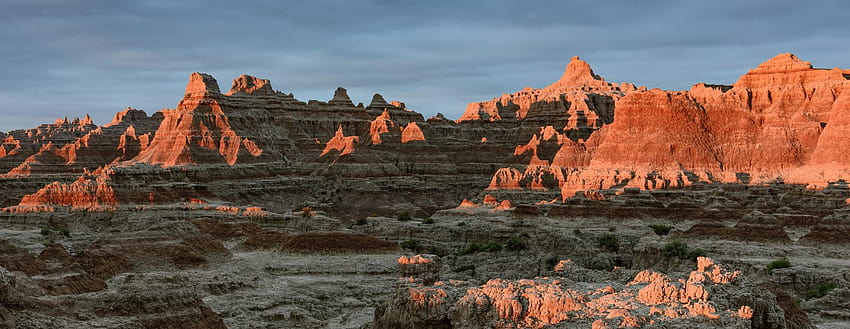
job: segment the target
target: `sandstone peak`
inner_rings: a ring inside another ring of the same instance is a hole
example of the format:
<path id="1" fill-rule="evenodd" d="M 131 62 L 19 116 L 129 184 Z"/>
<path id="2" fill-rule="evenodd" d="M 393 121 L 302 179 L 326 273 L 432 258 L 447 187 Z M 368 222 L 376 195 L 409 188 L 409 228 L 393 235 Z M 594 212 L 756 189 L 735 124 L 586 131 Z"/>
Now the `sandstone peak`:
<path id="1" fill-rule="evenodd" d="M 350 97 L 348 96 L 347 91 L 346 89 L 342 87 L 338 87 L 335 91 L 332 100 L 343 101 L 351 101 Z"/>
<path id="2" fill-rule="evenodd" d="M 581 85 L 583 82 L 595 80 L 603 80 L 600 76 L 596 75 L 588 63 L 582 60 L 577 55 L 571 58 L 569 63 L 566 68 L 564 73 L 557 83 L 567 83 L 573 85 Z"/>
<path id="3" fill-rule="evenodd" d="M 785 72 L 803 70 L 808 70 L 813 68 L 811 63 L 800 59 L 791 53 L 781 53 L 766 61 L 749 72 L 752 73 L 762 73 Z"/>
<path id="4" fill-rule="evenodd" d="M 354 105 L 347 93 L 346 89 L 342 87 L 338 87 L 335 91 L 332 99 L 328 103 L 333 105 L 337 105 L 354 107 Z"/>
<path id="5" fill-rule="evenodd" d="M 244 74 L 233 80 L 231 89 L 228 94 L 229 95 L 235 94 L 239 92 L 244 92 L 250 94 L 273 94 L 274 92 L 268 79 L 262 79 L 252 76 Z"/>
<path id="6" fill-rule="evenodd" d="M 134 122 L 146 119 L 148 118 L 147 114 L 142 110 L 138 110 L 132 107 L 128 107 L 123 110 L 115 114 L 111 122 L 103 126 L 105 127 L 109 127 L 120 124 L 123 122 Z"/>
<path id="7" fill-rule="evenodd" d="M 382 95 L 375 93 L 369 105 L 369 107 L 386 107 L 388 104 Z"/>
<path id="8" fill-rule="evenodd" d="M 220 89 L 218 84 L 215 78 L 208 74 L 196 72 L 191 74 L 189 81 L 186 88 L 185 95 L 195 94 L 210 95 L 215 95 L 220 94 Z"/>

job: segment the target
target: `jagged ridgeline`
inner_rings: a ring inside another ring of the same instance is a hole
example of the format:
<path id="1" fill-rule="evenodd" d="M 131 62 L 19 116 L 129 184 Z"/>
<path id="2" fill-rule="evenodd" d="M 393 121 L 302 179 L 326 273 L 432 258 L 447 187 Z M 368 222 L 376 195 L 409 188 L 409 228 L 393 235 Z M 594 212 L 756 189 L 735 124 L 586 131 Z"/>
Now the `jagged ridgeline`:
<path id="1" fill-rule="evenodd" d="M 648 90 L 629 83 L 609 83 L 578 57 L 572 58 L 560 80 L 542 89 L 528 88 L 483 102 L 471 103 L 456 122 L 439 115 L 427 119 L 398 101 L 389 102 L 376 93 L 368 106 L 354 104 L 344 88 L 338 88 L 329 101 L 299 101 L 292 94 L 274 90 L 268 80 L 245 75 L 235 78 L 229 91 L 223 94 L 213 76 L 194 72 L 177 107 L 148 114 L 128 107 L 107 124 L 99 127 L 89 119 L 63 119 L 35 128 L 4 133 L 0 154 L 0 169 L 4 177 L 2 206 L 9 212 L 52 211 L 67 209 L 116 209 L 146 205 L 178 204 L 195 197 L 238 206 L 252 205 L 285 212 L 307 201 L 357 213 L 412 211 L 430 212 L 456 206 L 464 199 L 481 200 L 488 194 L 517 203 L 564 202 L 577 198 L 607 199 L 631 188 L 650 190 L 724 184 L 756 185 L 783 182 L 821 190 L 849 177 L 850 157 L 843 149 L 850 141 L 846 133 L 850 127 L 850 70 L 818 69 L 790 54 L 780 54 L 746 73 L 732 86 L 697 84 L 687 91 Z"/>

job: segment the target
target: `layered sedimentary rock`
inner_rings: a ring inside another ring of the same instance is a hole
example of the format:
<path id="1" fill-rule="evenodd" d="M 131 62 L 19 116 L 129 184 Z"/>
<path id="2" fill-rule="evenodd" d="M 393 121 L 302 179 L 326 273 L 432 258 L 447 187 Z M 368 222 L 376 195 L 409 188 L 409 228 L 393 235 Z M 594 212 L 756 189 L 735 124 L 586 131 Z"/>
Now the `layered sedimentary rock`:
<path id="1" fill-rule="evenodd" d="M 698 183 L 738 183 L 747 184 L 779 181 L 821 187 L 845 177 L 850 164 L 843 155 L 832 148 L 843 141 L 842 129 L 847 105 L 846 96 L 850 82 L 840 69 L 818 69 L 790 54 L 780 54 L 744 75 L 732 86 L 698 84 L 689 90 L 672 92 L 657 89 L 639 92 L 631 92 L 617 99 L 613 119 L 609 124 L 594 132 L 585 140 L 572 138 L 574 143 L 565 145 L 554 156 L 562 161 L 547 163 L 532 155 L 524 172 L 506 181 L 506 172 L 500 172 L 494 177 L 491 189 L 520 187 L 535 190 L 541 189 L 539 175 L 541 165 L 554 182 L 547 189 L 561 189 L 564 200 L 580 190 L 617 188 L 628 186 L 650 189 L 688 186 Z M 584 85 L 599 81 L 592 71 L 577 66 L 573 69 L 568 68 L 566 76 L 572 72 L 579 77 L 559 81 L 554 86 Z M 542 134 L 536 134 L 529 143 L 529 147 L 540 144 Z"/>
<path id="2" fill-rule="evenodd" d="M 387 208 L 409 203 L 410 210 L 452 208 L 465 199 L 480 198 L 483 190 L 514 203 L 565 200 L 578 196 L 600 200 L 614 197 L 625 188 L 657 189 L 709 184 L 757 184 L 783 182 L 822 188 L 847 177 L 848 159 L 842 149 L 850 96 L 846 71 L 817 69 L 790 54 L 781 54 L 745 74 L 732 86 L 698 84 L 687 91 L 646 90 L 627 83 L 610 83 L 593 71 L 587 62 L 573 57 L 559 80 L 543 89 L 528 89 L 488 101 L 471 104 L 456 123 L 440 115 L 427 119 L 397 101 L 389 102 L 376 93 L 368 106 L 355 105 L 344 88 L 337 88 L 330 101 L 298 101 L 293 95 L 274 90 L 268 80 L 245 75 L 235 78 L 228 93 L 222 94 L 214 77 L 200 73 L 191 74 L 184 97 L 174 110 L 164 110 L 148 117 L 144 112 L 130 108 L 118 113 L 110 123 L 98 128 L 89 118 L 60 121 L 34 129 L 9 132 L 4 136 L 0 160 L 9 180 L 29 185 L 6 197 L 4 206 L 19 204 L 23 197 L 55 181 L 70 186 L 86 171 L 105 166 L 120 168 L 120 173 L 102 181 L 114 189 L 120 204 L 150 203 L 149 194 L 161 194 L 149 184 L 173 185 L 174 180 L 189 182 L 173 191 L 195 191 L 184 197 L 208 197 L 244 202 L 248 194 L 270 196 L 281 190 L 308 192 L 296 199 L 335 204 L 349 200 L 343 195 L 376 195 Z M 320 177 L 344 177 L 328 186 L 289 188 L 304 177 L 313 182 Z M 451 191 L 438 197 L 432 192 L 451 185 Z M 153 198 L 162 202 L 182 202 L 182 198 Z M 147 183 L 130 178 L 148 174 Z M 402 202 L 389 196 L 405 196 Z M 245 180 L 249 171 L 255 180 Z"/>

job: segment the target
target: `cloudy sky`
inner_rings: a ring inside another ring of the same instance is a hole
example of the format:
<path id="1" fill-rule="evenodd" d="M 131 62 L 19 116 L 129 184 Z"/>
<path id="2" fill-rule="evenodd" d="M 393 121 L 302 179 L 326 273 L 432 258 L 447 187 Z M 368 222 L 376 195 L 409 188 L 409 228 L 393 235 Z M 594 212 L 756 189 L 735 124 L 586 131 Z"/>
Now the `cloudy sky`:
<path id="1" fill-rule="evenodd" d="M 697 82 L 732 83 L 748 69 L 781 52 L 791 52 L 819 67 L 850 67 L 849 1 L 824 1 L 404 1 L 377 0 L 367 1 L 192 1 L 0 0 L 0 131 L 37 126 L 61 116 L 80 116 L 89 113 L 99 125 L 108 122 L 114 113 L 129 105 L 149 112 L 177 106 L 191 71 L 212 73 L 225 91 L 233 78 L 243 73 L 271 79 L 274 89 L 294 93 L 297 99 L 329 99 L 337 86 L 346 87 L 355 102 L 368 102 L 374 92 L 407 103 L 408 107 L 429 116 L 439 112 L 456 119 L 469 102 L 488 99 L 527 87 L 543 87 L 558 79 L 571 56 L 579 55 L 610 82 L 624 81 L 667 89 L 685 89 Z"/>

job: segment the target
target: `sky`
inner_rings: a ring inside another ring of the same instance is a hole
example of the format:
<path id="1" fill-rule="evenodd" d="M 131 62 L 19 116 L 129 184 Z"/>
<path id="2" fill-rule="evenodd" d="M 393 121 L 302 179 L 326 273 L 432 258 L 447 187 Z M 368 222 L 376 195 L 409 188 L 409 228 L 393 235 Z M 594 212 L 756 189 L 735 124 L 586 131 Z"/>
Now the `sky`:
<path id="1" fill-rule="evenodd" d="M 109 122 L 115 113 L 129 106 L 151 113 L 178 105 L 191 72 L 211 73 L 226 92 L 232 79 L 243 73 L 271 80 L 274 89 L 289 93 L 301 100 L 330 100 L 337 85 L 347 88 L 354 102 L 368 103 L 375 92 L 389 100 L 399 100 L 427 117 L 440 112 L 451 118 L 459 117 L 468 103 L 486 100 L 527 87 L 541 88 L 559 79 L 571 56 L 580 56 L 608 81 L 630 83 L 679 91 L 699 82 L 731 84 L 749 69 L 779 53 L 791 52 L 817 66 L 850 68 L 849 1 L 532 1 L 352 1 L 202 1 L 0 0 L 0 131 L 33 127 L 63 117 L 91 115 L 97 125 Z"/>

